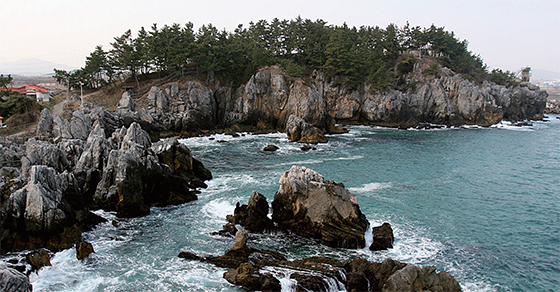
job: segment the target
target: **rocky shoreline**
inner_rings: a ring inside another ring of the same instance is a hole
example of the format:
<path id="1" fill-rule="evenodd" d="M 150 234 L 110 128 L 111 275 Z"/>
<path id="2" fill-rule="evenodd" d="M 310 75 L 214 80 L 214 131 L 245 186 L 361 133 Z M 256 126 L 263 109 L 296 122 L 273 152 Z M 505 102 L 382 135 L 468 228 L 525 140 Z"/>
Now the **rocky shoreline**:
<path id="1" fill-rule="evenodd" d="M 81 234 L 105 220 L 90 211 L 100 209 L 116 212 L 118 217 L 137 217 L 149 214 L 151 206 L 174 205 L 196 200 L 199 189 L 207 187 L 204 181 L 212 178 L 210 171 L 194 158 L 190 150 L 175 138 L 167 139 L 152 143 L 149 134 L 136 122 L 128 124 L 115 113 L 103 108 L 87 108 L 66 112 L 67 116 L 52 115 L 47 108 L 42 111 L 35 138 L 30 139 L 23 144 L 18 144 L 6 139 L 0 139 L 0 161 L 4 162 L 0 170 L 0 192 L 1 196 L 0 223 L 0 249 L 2 253 L 45 248 L 53 252 L 70 248 L 81 241 Z M 0 283 L 5 291 L 29 291 L 13 283 L 9 279 L 24 279 L 17 273 L 28 272 L 29 260 L 23 263 L 17 262 L 4 264 L 0 270 L 6 276 Z"/>
<path id="2" fill-rule="evenodd" d="M 208 131 L 223 129 L 225 133 L 240 131 L 287 131 L 291 141 L 318 143 L 326 141 L 321 135 L 325 133 L 340 133 L 344 131 L 338 124 L 358 124 L 405 128 L 433 124 L 450 126 L 469 125 L 489 126 L 502 121 L 542 120 L 547 101 L 547 93 L 531 83 L 524 82 L 514 87 L 507 87 L 488 82 L 478 84 L 463 78 L 445 67 L 440 67 L 441 73 L 436 76 L 424 73 L 427 63 L 418 62 L 412 71 L 404 76 L 404 82 L 407 86 L 398 89 L 376 90 L 365 82 L 352 91 L 340 85 L 336 76 L 330 77 L 318 70 L 306 78 L 293 78 L 285 75 L 281 69 L 275 66 L 263 68 L 246 83 L 237 88 L 222 85 L 209 74 L 207 81 L 180 81 L 152 87 L 146 95 L 133 100 L 128 91 L 124 93 L 117 112 L 126 122 L 136 121 L 148 132 L 168 131 L 172 135 L 195 136 Z M 292 126 L 303 122 L 310 126 L 299 126 L 311 139 L 299 136 L 299 132 L 291 130 Z"/>
<path id="3" fill-rule="evenodd" d="M 196 200 L 198 191 L 212 175 L 177 138 L 159 139 L 163 136 L 192 136 L 217 132 L 233 135 L 243 131 L 263 132 L 286 131 L 289 141 L 304 143 L 324 143 L 328 141 L 324 133 L 341 133 L 345 131 L 339 124 L 360 124 L 398 127 L 423 126 L 435 123 L 449 126 L 468 124 L 487 126 L 503 120 L 542 119 L 547 93 L 525 82 L 511 89 L 486 82 L 479 85 L 461 78 L 444 67 L 440 76 L 426 76 L 421 62 L 405 78 L 416 87 L 405 90 L 378 91 L 364 84 L 351 91 L 339 86 L 336 79 L 317 71 L 307 80 L 289 78 L 277 67 L 263 68 L 244 85 L 236 89 L 221 85 L 210 76 L 204 84 L 198 81 L 183 81 L 152 88 L 145 96 L 134 100 L 128 91 L 123 94 L 115 112 L 85 103 L 80 110 L 65 109 L 63 116 L 53 114 L 47 109 L 42 111 L 35 137 L 21 144 L 0 138 L 0 232 L 0 250 L 3 254 L 13 251 L 45 249 L 56 251 L 69 248 L 81 241 L 81 234 L 104 220 L 90 211 L 100 209 L 116 212 L 118 217 L 137 217 L 149 214 L 151 206 L 174 205 Z M 360 248 L 365 246 L 364 234 L 368 223 L 358 207 L 355 196 L 348 192 L 341 183 L 326 180 L 312 170 L 296 167 L 285 173 L 281 180 L 281 187 L 272 203 L 273 217 L 268 219 L 269 205 L 261 194 L 253 194 L 248 205 L 239 205 L 221 233 L 236 234 L 236 223 L 253 233 L 268 230 L 289 230 L 299 235 L 317 239 L 327 245 L 340 248 Z M 29 272 L 28 265 L 17 262 L 0 265 L 0 273 L 6 277 L 0 283 L 5 290 L 11 287 L 32 287 L 24 283 L 19 286 L 20 272 Z M 393 240 L 389 225 L 374 228 L 372 250 L 390 248 Z M 350 263 L 326 261 L 319 264 L 346 269 Z M 318 199 L 319 194 L 338 199 L 330 206 Z M 228 276 L 232 282 L 245 272 L 235 271 Z M 280 255 L 276 255 L 282 266 L 291 266 Z M 241 246 L 243 254 L 254 252 Z M 244 265 L 247 272 L 256 268 Z"/>
<path id="4" fill-rule="evenodd" d="M 289 232 L 300 236 L 318 239 L 324 244 L 339 248 L 363 248 L 365 244 L 364 236 L 369 223 L 360 210 L 356 197 L 345 189 L 343 184 L 325 180 L 319 173 L 304 167 L 294 166 L 280 177 L 280 186 L 271 205 L 272 215 L 269 219 L 270 207 L 263 195 L 254 191 L 246 205 L 237 204 L 233 215 L 228 215 L 224 229 L 215 233 L 222 235 L 235 235 L 235 245 L 220 256 L 201 256 L 188 252 L 180 252 L 179 257 L 188 260 L 198 260 L 229 269 L 223 276 L 230 283 L 241 286 L 251 291 L 279 291 L 283 289 L 290 289 L 294 291 L 422 291 L 461 291 L 461 287 L 454 277 L 444 271 L 438 273 L 433 265 L 421 268 L 387 258 L 383 263 L 370 262 L 362 258 L 341 261 L 330 257 L 317 256 L 290 261 L 283 255 L 275 251 L 256 249 L 246 246 L 250 233 Z M 380 226 L 372 228 L 372 242 L 368 249 L 379 250 L 391 248 L 394 240 L 392 228 L 387 222 Z M 241 226 L 243 230 L 238 230 L 236 226 Z"/>

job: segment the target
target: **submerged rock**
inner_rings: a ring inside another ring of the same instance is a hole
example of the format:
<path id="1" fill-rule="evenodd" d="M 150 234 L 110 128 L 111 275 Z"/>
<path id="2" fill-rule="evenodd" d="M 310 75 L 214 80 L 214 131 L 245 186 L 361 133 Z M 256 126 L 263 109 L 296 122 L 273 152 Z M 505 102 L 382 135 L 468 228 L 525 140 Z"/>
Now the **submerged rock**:
<path id="1" fill-rule="evenodd" d="M 342 183 L 336 183 L 330 180 L 324 180 L 323 176 L 313 170 L 298 166 L 293 166 L 290 170 L 284 173 L 280 179 L 280 189 L 276 192 L 272 206 L 273 211 L 272 220 L 282 229 L 288 229 L 301 236 L 319 239 L 326 244 L 333 247 L 356 248 L 361 248 L 365 246 L 364 234 L 369 223 L 360 210 L 356 197 L 347 190 Z"/>
<path id="2" fill-rule="evenodd" d="M 268 145 L 262 149 L 264 150 L 262 151 L 266 151 L 273 152 L 279 149 L 277 146 L 273 145 Z"/>
<path id="3" fill-rule="evenodd" d="M 76 256 L 78 260 L 83 260 L 87 258 L 90 254 L 95 252 L 92 244 L 86 241 L 81 240 L 76 243 Z"/>
<path id="4" fill-rule="evenodd" d="M 34 270 L 38 270 L 45 266 L 51 266 L 50 257 L 49 252 L 48 251 L 44 249 L 39 249 L 41 250 L 34 251 L 26 255 L 26 260 L 29 265 L 31 265 L 33 271 Z"/>

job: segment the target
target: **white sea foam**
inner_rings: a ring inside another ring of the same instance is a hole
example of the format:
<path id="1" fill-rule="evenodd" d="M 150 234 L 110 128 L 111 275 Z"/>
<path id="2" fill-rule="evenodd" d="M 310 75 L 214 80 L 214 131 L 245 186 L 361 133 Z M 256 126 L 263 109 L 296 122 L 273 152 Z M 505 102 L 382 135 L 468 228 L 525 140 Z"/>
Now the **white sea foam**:
<path id="1" fill-rule="evenodd" d="M 364 236 L 365 238 L 365 245 L 364 249 L 369 250 L 369 248 L 373 242 L 373 237 L 372 230 L 373 226 L 371 221 L 370 221 L 367 229 Z"/>
<path id="2" fill-rule="evenodd" d="M 248 174 L 240 174 L 238 175 L 223 175 L 219 177 L 206 182 L 208 186 L 206 189 L 202 190 L 201 196 L 210 196 L 226 192 L 230 192 L 234 190 L 249 184 L 252 185 L 257 185 L 265 183 L 269 183 L 268 182 L 256 179 L 252 176 Z"/>
<path id="3" fill-rule="evenodd" d="M 517 126 L 512 123 L 513 122 L 505 121 L 501 121 L 501 122 L 494 125 L 490 126 L 490 128 L 494 128 L 506 130 L 519 131 L 534 131 L 533 126 Z"/>
<path id="4" fill-rule="evenodd" d="M 361 187 L 354 187 L 348 188 L 349 191 L 353 193 L 368 193 L 373 192 L 377 190 L 389 188 L 393 187 L 392 186 L 391 182 L 387 183 L 383 183 L 373 182 L 375 183 L 370 183 L 366 184 Z"/>
<path id="5" fill-rule="evenodd" d="M 223 199 L 218 199 L 210 202 L 202 207 L 201 212 L 203 214 L 207 217 L 217 220 L 221 222 L 223 221 L 227 214 L 233 214 L 235 207 L 231 202 Z"/>
<path id="6" fill-rule="evenodd" d="M 465 282 L 461 284 L 462 291 L 467 292 L 495 292 L 499 290 L 495 289 L 498 287 L 493 287 L 491 284 L 482 282 Z M 507 288 L 501 290 L 505 291 L 511 291 L 511 289 Z"/>
<path id="7" fill-rule="evenodd" d="M 295 165 L 317 164 L 321 164 L 329 161 L 335 161 L 354 160 L 358 160 L 363 158 L 363 156 L 359 155 L 353 155 L 355 156 L 343 157 L 330 158 L 320 159 L 309 159 L 305 160 L 288 162 L 282 163 L 277 164 L 276 166 Z"/>

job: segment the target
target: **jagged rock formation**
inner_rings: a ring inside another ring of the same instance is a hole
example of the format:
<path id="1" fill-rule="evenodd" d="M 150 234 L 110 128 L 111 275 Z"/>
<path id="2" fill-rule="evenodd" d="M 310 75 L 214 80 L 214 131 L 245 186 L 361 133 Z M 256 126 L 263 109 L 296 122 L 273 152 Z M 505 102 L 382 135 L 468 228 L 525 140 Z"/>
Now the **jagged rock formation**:
<path id="1" fill-rule="evenodd" d="M 7 292 L 32 292 L 32 286 L 27 276 L 20 272 L 12 268 L 10 268 L 1 263 L 0 264 L 0 290 Z"/>
<path id="2" fill-rule="evenodd" d="M 275 230 L 274 222 L 268 217 L 269 209 L 269 205 L 265 197 L 260 193 L 253 191 L 247 205 L 241 205 L 237 204 L 234 211 L 234 215 L 227 218 L 229 223 L 234 224 L 239 224 L 249 231 L 254 232 L 262 232 L 266 230 Z"/>
<path id="3" fill-rule="evenodd" d="M 272 219 L 268 218 L 269 206 L 265 198 L 261 193 L 253 192 L 247 205 L 237 204 L 233 216 L 228 215 L 227 219 L 228 223 L 218 234 L 226 235 L 235 231 L 235 224 L 239 224 L 251 232 L 258 232 L 280 230 L 288 230 L 301 236 L 319 239 L 327 245 L 335 247 L 352 248 L 361 248 L 365 246 L 364 234 L 369 224 L 365 216 L 361 212 L 355 196 L 345 189 L 343 184 L 324 179 L 323 176 L 312 170 L 304 167 L 292 166 L 290 170 L 285 172 L 280 179 L 280 189 L 276 192 L 272 206 Z"/>
<path id="4" fill-rule="evenodd" d="M 438 292 L 460 292 L 461 288 L 458 282 L 448 273 L 444 271 L 438 273 L 433 265 L 421 268 L 396 261 L 389 258 L 382 263 L 370 262 L 362 258 L 358 258 L 348 261 L 340 261 L 330 257 L 313 257 L 290 261 L 286 260 L 284 256 L 276 252 L 263 250 L 257 250 L 247 246 L 248 235 L 247 231 L 237 231 L 234 247 L 227 250 L 223 256 L 211 257 L 202 257 L 186 252 L 180 252 L 179 257 L 189 260 L 197 260 L 209 262 L 218 266 L 230 269 L 222 276 L 230 283 L 242 286 L 250 291 L 279 291 L 282 287 L 279 280 L 288 278 L 290 289 L 297 291 L 368 291 L 399 292 L 427 291 Z"/>
<path id="5" fill-rule="evenodd" d="M 324 135 L 322 131 L 316 127 L 306 122 L 304 119 L 300 118 L 295 115 L 290 115 L 286 125 L 286 131 L 288 138 L 289 142 L 310 143 L 314 144 L 319 143 L 325 143 L 329 141 Z"/>
<path id="6" fill-rule="evenodd" d="M 503 119 L 510 120 L 541 119 L 546 103 L 547 93 L 528 83 L 522 83 L 510 89 L 487 81 L 480 84 L 464 79 L 447 68 L 440 68 L 440 74 L 436 76 L 424 73 L 428 63 L 419 60 L 412 71 L 404 76 L 404 84 L 398 89 L 378 90 L 366 83 L 360 85 L 354 90 L 349 90 L 341 85 L 337 77 L 328 77 L 318 70 L 304 79 L 286 77 L 280 68 L 274 66 L 263 68 L 249 79 L 247 83 L 236 89 L 214 83 L 206 86 L 198 82 L 175 83 L 161 87 L 153 87 L 145 98 L 149 106 L 142 114 L 143 122 L 161 126 L 169 131 L 186 132 L 201 129 L 227 128 L 237 124 L 282 131 L 286 130 L 291 115 L 295 116 L 326 133 L 338 133 L 342 131 L 335 123 L 367 124 L 397 127 L 408 127 L 426 123 L 450 125 L 475 124 L 486 126 L 496 123 Z M 140 122 L 140 110 L 136 113 L 128 112 L 126 116 Z M 139 123 L 148 130 L 149 126 Z"/>
<path id="7" fill-rule="evenodd" d="M 371 250 L 385 250 L 389 248 L 393 248 L 394 237 L 392 228 L 389 223 L 384 223 L 380 226 L 374 227 L 372 229 L 372 235 L 373 241 L 369 248 Z"/>
<path id="8" fill-rule="evenodd" d="M 37 137 L 26 142 L 22 149 L 14 144 L 2 140 L 1 147 L 7 149 L 0 156 L 7 164 L 17 166 L 14 160 L 20 160 L 21 172 L 10 166 L 0 168 L 0 189 L 1 193 L 0 226 L 1 235 L 0 248 L 2 252 L 43 247 L 54 251 L 70 247 L 81 238 L 81 233 L 104 220 L 88 210 L 100 208 L 116 212 L 119 217 L 133 217 L 148 214 L 152 205 L 179 204 L 197 199 L 198 188 L 206 187 L 204 181 L 212 178 L 211 173 L 197 160 L 193 158 L 190 150 L 176 139 L 169 139 L 153 144 L 147 132 L 137 123 L 133 121 L 128 125 L 116 113 L 103 108 L 86 108 L 67 114 L 68 120 L 46 110 L 42 112 Z M 127 107 L 131 108 L 129 99 Z"/>
<path id="9" fill-rule="evenodd" d="M 276 192 L 272 206 L 273 211 L 272 220 L 277 223 L 278 227 L 288 229 L 299 235 L 319 239 L 329 246 L 351 248 L 361 248 L 365 246 L 364 234 L 369 224 L 365 216 L 361 213 L 355 196 L 345 189 L 343 184 L 324 179 L 322 175 L 306 167 L 292 166 L 290 170 L 284 173 L 280 179 L 280 189 Z"/>
<path id="10" fill-rule="evenodd" d="M 545 113 L 558 114 L 560 114 L 560 101 L 555 99 L 552 99 L 547 101 L 546 110 L 545 108 Z"/>

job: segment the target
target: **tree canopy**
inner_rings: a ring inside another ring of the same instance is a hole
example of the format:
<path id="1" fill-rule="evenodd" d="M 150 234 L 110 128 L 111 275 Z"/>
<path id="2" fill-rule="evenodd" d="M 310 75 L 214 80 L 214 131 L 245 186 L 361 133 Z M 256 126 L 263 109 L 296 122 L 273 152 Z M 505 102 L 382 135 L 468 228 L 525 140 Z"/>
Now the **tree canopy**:
<path id="1" fill-rule="evenodd" d="M 407 23 L 402 29 L 392 23 L 385 28 L 367 26 L 355 27 L 330 25 L 321 19 L 314 21 L 299 17 L 292 20 L 274 19 L 270 22 L 263 20 L 252 22 L 246 27 L 240 25 L 232 32 L 220 30 L 211 24 L 201 26 L 196 32 L 192 23 L 158 26 L 154 23 L 148 32 L 142 27 L 134 38 L 130 29 L 115 39 L 109 52 L 99 46 L 87 57 L 85 66 L 77 76 L 81 76 L 84 85 L 93 88 L 102 86 L 116 77 L 125 75 L 135 77 L 139 74 L 169 70 L 181 70 L 194 63 L 199 69 L 214 72 L 216 76 L 226 79 L 237 85 L 243 83 L 262 66 L 279 65 L 289 74 L 300 77 L 318 68 L 333 76 L 340 76 L 343 83 L 353 88 L 365 80 L 378 88 L 385 88 L 396 84 L 395 69 L 399 56 L 408 51 L 428 48 L 434 52 L 441 64 L 450 68 L 456 72 L 474 77 L 487 73 L 481 58 L 468 50 L 468 42 L 457 38 L 454 33 L 433 25 L 428 28 L 412 27 Z M 408 60 L 403 68 L 409 68 L 412 61 Z"/>

